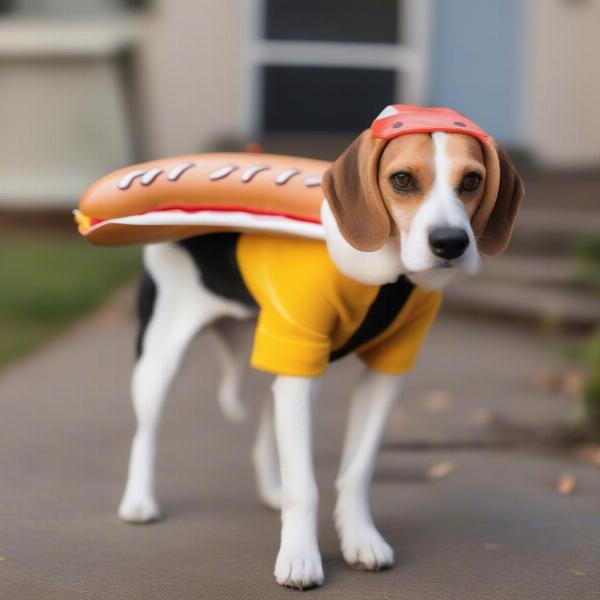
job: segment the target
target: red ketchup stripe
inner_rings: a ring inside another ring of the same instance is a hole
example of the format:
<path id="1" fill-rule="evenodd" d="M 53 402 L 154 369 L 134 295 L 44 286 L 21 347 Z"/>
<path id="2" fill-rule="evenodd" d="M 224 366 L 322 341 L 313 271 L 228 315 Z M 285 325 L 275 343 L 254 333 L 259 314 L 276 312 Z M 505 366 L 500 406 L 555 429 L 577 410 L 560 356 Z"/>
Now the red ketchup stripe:
<path id="1" fill-rule="evenodd" d="M 258 210 L 240 206 L 206 206 L 198 207 L 179 205 L 171 205 L 163 207 L 159 207 L 143 213 L 139 213 L 139 215 L 147 214 L 153 212 L 159 212 L 180 211 L 188 213 L 211 212 L 240 212 L 259 216 L 274 217 L 280 217 L 292 220 L 317 224 L 321 224 L 320 219 L 315 219 L 307 217 L 303 217 L 283 212 Z M 105 219 L 91 218 L 91 225 L 93 226 L 111 219 Z M 124 215 L 128 217 L 137 215 Z"/>

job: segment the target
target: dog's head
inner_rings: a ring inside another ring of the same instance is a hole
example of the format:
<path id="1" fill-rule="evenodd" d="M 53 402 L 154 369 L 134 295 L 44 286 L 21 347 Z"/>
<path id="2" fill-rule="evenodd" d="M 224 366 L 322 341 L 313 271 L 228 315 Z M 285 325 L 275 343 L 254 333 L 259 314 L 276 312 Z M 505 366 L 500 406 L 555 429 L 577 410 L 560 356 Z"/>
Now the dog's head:
<path id="1" fill-rule="evenodd" d="M 462 115 L 448 109 L 427 109 L 396 105 L 386 108 L 369 129 L 363 132 L 332 165 L 325 174 L 322 185 L 327 199 L 323 204 L 322 215 L 330 255 L 344 273 L 365 283 L 380 284 L 396 280 L 403 273 L 427 287 L 442 287 L 458 272 L 475 273 L 480 265 L 479 252 L 490 255 L 502 252 L 509 242 L 516 213 L 524 192 L 522 181 L 507 156 L 483 130 Z"/>

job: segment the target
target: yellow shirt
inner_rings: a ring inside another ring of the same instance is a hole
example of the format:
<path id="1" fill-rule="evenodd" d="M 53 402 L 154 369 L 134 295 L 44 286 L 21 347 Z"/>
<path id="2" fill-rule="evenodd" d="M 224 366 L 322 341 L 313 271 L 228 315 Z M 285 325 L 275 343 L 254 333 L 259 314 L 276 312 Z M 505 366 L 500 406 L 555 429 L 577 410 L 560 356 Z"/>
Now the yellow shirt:
<path id="1" fill-rule="evenodd" d="M 315 377 L 323 373 L 332 357 L 356 341 L 358 345 L 352 349 L 362 361 L 374 370 L 394 374 L 410 370 L 439 308 L 442 294 L 413 286 L 405 280 L 396 294 L 390 286 L 369 286 L 348 278 L 339 271 L 329 256 L 324 242 L 314 240 L 242 234 L 235 254 L 244 283 L 260 308 L 251 360 L 252 367 L 280 375 Z M 384 329 L 370 336 L 365 325 L 377 319 L 376 309 L 380 300 L 385 301 L 382 292 L 392 297 L 385 309 L 389 319 Z M 390 307 L 390 301 L 399 305 Z"/>

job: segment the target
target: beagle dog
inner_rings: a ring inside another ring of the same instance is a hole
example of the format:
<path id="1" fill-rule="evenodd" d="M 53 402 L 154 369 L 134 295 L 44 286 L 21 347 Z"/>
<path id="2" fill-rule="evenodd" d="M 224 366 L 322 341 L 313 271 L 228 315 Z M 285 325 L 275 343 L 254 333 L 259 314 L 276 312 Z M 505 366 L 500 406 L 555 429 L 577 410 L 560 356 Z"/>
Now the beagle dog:
<path id="1" fill-rule="evenodd" d="M 344 557 L 349 565 L 374 572 L 392 566 L 395 553 L 374 524 L 369 505 L 369 488 L 382 431 L 440 305 L 440 289 L 462 274 L 475 274 L 482 254 L 497 254 L 506 248 L 524 188 L 521 180 L 507 156 L 478 125 L 452 110 L 395 105 L 387 107 L 332 165 L 326 165 L 321 185 L 320 217 L 312 219 L 321 232 L 308 235 L 286 229 L 287 237 L 236 225 L 235 214 L 208 233 L 170 242 L 147 245 L 144 251 L 145 274 L 140 289 L 140 334 L 131 390 L 137 419 L 126 488 L 118 513 L 124 521 L 146 523 L 160 516 L 154 489 L 154 462 L 157 426 L 162 406 L 186 348 L 198 330 L 212 326 L 224 372 L 219 397 L 224 412 L 234 420 L 242 419 L 245 410 L 239 401 L 240 374 L 247 357 L 241 355 L 236 321 L 256 320 L 251 365 L 274 374 L 273 395 L 263 406 L 253 457 L 259 496 L 266 505 L 281 512 L 281 540 L 274 573 L 279 584 L 302 589 L 322 585 L 324 576 L 317 538 L 318 493 L 313 470 L 311 442 L 313 406 L 321 377 L 330 361 L 354 352 L 365 366 L 351 400 L 347 431 L 337 482 L 336 524 Z M 238 184 L 240 198 L 230 199 L 238 207 L 244 194 L 267 184 L 269 156 L 262 155 L 263 168 L 245 169 Z M 156 166 L 133 170 L 125 188 L 140 176 L 139 195 L 166 169 Z M 203 181 L 233 180 L 235 168 L 212 165 Z M 277 174 L 284 185 L 294 177 L 302 185 L 295 168 Z M 203 160 L 201 156 L 187 162 L 176 178 Z M 150 241 L 160 240 L 155 219 Z M 217 186 L 206 191 L 206 197 L 218 197 Z M 87 216 L 83 228 L 96 226 Z M 273 205 L 263 212 L 273 218 Z M 170 193 L 177 201 L 177 186 Z M 305 213 L 300 220 L 311 222 Z"/>

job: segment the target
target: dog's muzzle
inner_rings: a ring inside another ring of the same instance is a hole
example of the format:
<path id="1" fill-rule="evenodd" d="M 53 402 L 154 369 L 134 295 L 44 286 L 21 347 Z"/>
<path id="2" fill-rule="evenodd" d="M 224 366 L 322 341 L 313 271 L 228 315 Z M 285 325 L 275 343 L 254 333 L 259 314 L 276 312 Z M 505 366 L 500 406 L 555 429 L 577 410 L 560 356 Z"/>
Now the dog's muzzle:
<path id="1" fill-rule="evenodd" d="M 457 227 L 440 227 L 430 230 L 428 241 L 433 253 L 437 256 L 444 259 L 450 260 L 458 258 L 462 256 L 466 250 L 469 244 L 469 238 L 467 233 L 464 229 Z"/>

